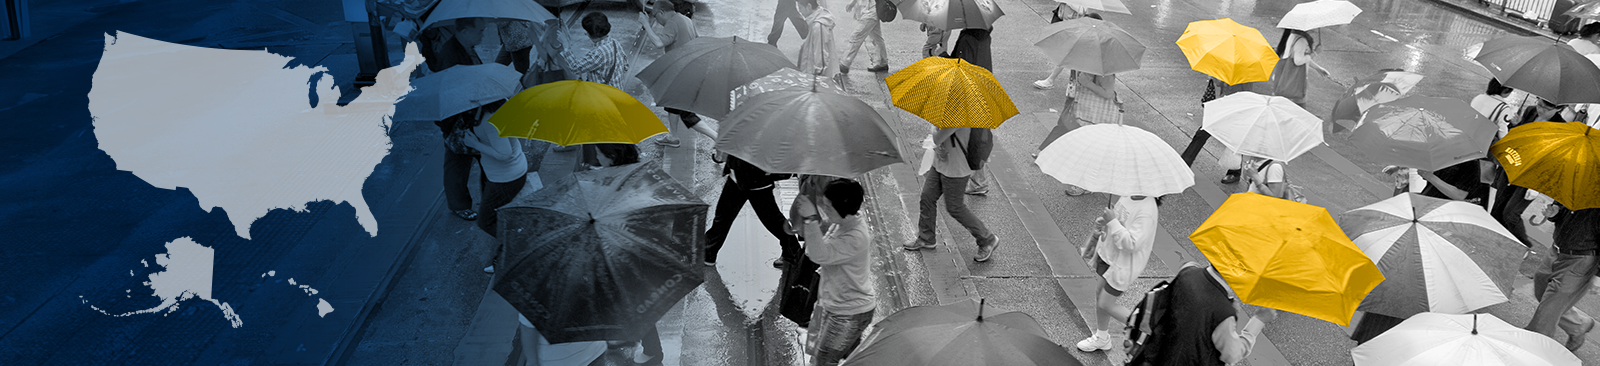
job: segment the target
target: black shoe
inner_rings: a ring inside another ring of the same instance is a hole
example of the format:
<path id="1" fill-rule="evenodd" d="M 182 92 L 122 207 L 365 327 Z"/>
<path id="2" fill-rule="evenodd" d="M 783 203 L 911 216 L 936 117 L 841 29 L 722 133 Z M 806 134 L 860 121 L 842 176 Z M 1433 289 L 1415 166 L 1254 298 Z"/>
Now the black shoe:
<path id="1" fill-rule="evenodd" d="M 1224 184 L 1232 184 L 1238 182 L 1240 179 L 1240 170 L 1228 170 L 1224 177 L 1220 182 Z"/>
<path id="2" fill-rule="evenodd" d="M 889 70 L 889 69 L 888 65 L 884 64 L 885 65 L 881 65 L 870 67 L 866 69 L 867 71 L 876 73 L 879 72 L 885 72 Z"/>
<path id="3" fill-rule="evenodd" d="M 472 210 L 469 209 L 465 210 L 460 210 L 454 211 L 454 214 L 463 219 L 469 221 L 473 221 L 477 219 L 478 214 Z"/>
<path id="4" fill-rule="evenodd" d="M 840 65 L 839 69 L 841 74 L 848 74 L 850 69 L 847 65 Z"/>

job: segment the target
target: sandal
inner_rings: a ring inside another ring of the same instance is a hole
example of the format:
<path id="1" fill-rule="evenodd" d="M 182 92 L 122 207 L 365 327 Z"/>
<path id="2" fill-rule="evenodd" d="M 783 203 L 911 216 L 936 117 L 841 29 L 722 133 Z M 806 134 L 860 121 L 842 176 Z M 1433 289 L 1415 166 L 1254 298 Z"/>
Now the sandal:
<path id="1" fill-rule="evenodd" d="M 455 215 L 463 219 L 469 221 L 475 221 L 478 215 L 475 211 L 469 209 L 467 210 L 460 210 L 454 211 Z"/>

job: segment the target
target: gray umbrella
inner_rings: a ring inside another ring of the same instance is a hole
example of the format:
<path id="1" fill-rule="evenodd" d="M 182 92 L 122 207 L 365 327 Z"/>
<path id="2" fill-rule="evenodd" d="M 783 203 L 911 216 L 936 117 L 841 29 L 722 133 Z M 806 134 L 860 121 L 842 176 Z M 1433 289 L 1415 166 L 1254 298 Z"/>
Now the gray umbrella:
<path id="1" fill-rule="evenodd" d="M 875 109 L 855 97 L 840 94 L 827 88 L 793 88 L 762 93 L 742 103 L 721 124 L 716 148 L 772 173 L 816 174 L 847 178 L 853 178 L 877 168 L 904 161 L 897 135 Z"/>

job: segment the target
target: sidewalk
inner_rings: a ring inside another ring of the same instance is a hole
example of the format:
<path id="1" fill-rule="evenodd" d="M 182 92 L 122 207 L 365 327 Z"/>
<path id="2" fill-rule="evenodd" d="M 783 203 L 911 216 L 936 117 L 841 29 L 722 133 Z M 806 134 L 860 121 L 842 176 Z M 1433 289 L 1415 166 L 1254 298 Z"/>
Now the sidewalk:
<path id="1" fill-rule="evenodd" d="M 1562 38 L 1546 27 L 1542 27 L 1529 20 L 1515 17 L 1500 12 L 1498 7 L 1484 5 L 1480 0 L 1429 0 L 1442 6 L 1474 16 L 1480 19 L 1497 25 L 1509 31 L 1531 36 L 1540 36 L 1553 39 Z"/>

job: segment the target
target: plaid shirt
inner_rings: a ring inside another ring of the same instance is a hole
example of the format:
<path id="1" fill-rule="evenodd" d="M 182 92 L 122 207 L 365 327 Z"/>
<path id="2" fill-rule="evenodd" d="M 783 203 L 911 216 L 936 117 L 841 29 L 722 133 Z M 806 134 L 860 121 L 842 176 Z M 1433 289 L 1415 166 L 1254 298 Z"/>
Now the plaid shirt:
<path id="1" fill-rule="evenodd" d="M 572 70 L 568 70 L 577 75 L 578 79 L 586 81 L 606 84 L 619 88 L 626 69 L 625 56 L 621 47 L 610 37 L 606 37 L 599 42 L 597 46 L 577 60 L 569 63 Z M 572 56 L 564 51 L 563 56 L 572 61 Z"/>

